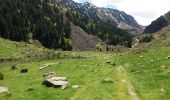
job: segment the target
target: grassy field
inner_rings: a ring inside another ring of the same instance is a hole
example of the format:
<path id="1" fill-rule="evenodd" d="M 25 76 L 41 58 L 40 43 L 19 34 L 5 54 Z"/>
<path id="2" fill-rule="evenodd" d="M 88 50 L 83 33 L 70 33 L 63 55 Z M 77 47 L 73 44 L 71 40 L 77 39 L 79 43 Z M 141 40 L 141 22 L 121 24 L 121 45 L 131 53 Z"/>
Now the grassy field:
<path id="1" fill-rule="evenodd" d="M 58 58 L 51 60 L 18 63 L 14 62 L 4 62 L 0 64 L 0 70 L 4 75 L 4 80 L 0 80 L 0 86 L 8 87 L 10 92 L 8 93 L 0 94 L 0 100 L 62 100 L 161 100 L 169 100 L 170 96 L 170 60 L 166 57 L 170 55 L 170 48 L 162 48 L 157 50 L 151 50 L 136 54 L 134 53 L 124 53 L 98 52 L 82 52 L 74 51 L 70 52 L 56 51 L 66 55 L 70 55 L 70 56 Z M 63 90 L 59 88 L 48 88 L 41 84 L 45 80 L 42 75 L 49 72 L 56 72 L 58 76 L 63 76 L 68 78 L 69 83 L 69 87 Z M 10 47 L 14 42 L 10 43 L 8 48 L 11 50 L 1 53 L 8 49 L 1 47 L 0 52 L 1 58 L 8 57 L 12 54 L 14 54 L 18 51 L 12 51 Z M 44 65 L 48 63 L 54 63 L 55 62 L 56 64 L 44 70 L 39 70 L 39 67 Z M 28 73 L 20 73 L 20 68 L 28 68 Z M 11 66 L 15 64 L 19 65 L 19 69 L 11 70 Z M 114 80 L 111 83 L 102 81 L 107 78 Z M 71 88 L 74 85 L 79 85 L 80 87 L 76 89 Z M 109 61 L 112 63 L 116 63 L 116 65 L 112 65 L 106 62 Z M 25 52 L 25 50 L 18 48 L 20 50 Z M 34 47 L 35 51 L 39 48 Z M 20 57 L 23 57 L 22 53 Z"/>

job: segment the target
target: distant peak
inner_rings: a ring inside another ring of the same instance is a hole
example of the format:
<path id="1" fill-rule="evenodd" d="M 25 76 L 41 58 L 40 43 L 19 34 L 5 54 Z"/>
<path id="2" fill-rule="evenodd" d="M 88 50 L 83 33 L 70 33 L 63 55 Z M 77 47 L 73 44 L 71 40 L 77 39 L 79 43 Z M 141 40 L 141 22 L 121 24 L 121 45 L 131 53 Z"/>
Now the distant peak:
<path id="1" fill-rule="evenodd" d="M 96 6 L 94 4 L 87 2 L 82 3 L 85 5 L 94 6 Z"/>

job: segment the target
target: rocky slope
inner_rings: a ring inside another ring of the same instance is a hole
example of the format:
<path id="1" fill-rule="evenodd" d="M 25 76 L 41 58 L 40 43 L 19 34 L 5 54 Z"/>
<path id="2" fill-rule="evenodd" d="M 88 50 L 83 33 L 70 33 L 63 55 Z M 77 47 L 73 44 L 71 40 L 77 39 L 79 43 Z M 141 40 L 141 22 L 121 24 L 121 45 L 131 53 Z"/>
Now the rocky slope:
<path id="1" fill-rule="evenodd" d="M 133 34 L 137 34 L 142 29 L 141 27 L 133 17 L 125 13 L 125 12 L 114 9 L 106 8 L 101 8 L 96 6 L 92 4 L 87 2 L 83 3 L 78 3 L 71 0 L 58 0 L 67 6 L 78 11 L 79 12 L 84 14 L 91 18 L 93 20 L 99 20 L 111 25 L 117 26 L 119 28 L 123 29 L 128 30 L 129 33 Z"/>
<path id="2" fill-rule="evenodd" d="M 96 36 L 90 35 L 87 33 L 82 29 L 80 28 L 82 27 L 76 26 L 72 23 L 71 24 L 71 37 L 73 41 L 73 45 L 72 48 L 74 50 L 84 50 L 89 51 L 89 50 L 91 51 L 96 50 L 97 43 L 98 44 L 102 43 L 102 40 Z"/>

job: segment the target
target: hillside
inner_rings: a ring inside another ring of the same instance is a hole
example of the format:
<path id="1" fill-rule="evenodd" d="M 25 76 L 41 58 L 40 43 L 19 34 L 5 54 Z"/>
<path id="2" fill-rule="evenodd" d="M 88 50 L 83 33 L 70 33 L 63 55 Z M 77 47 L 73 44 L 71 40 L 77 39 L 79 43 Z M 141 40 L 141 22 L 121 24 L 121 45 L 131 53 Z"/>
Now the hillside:
<path id="1" fill-rule="evenodd" d="M 169 15 L 170 17 L 170 15 L 170 12 L 166 13 L 165 15 L 161 16 L 157 19 L 154 21 L 149 25 L 145 28 L 144 33 L 154 33 L 169 25 L 170 19 Z"/>
<path id="2" fill-rule="evenodd" d="M 0 26 L 0 35 L 1 37 L 16 41 L 25 41 L 29 43 L 32 43 L 37 40 L 45 47 L 52 49 L 72 50 L 71 29 L 70 22 L 72 22 L 77 26 L 78 26 L 88 33 L 98 37 L 103 41 L 111 45 L 123 45 L 127 47 L 131 47 L 131 35 L 129 35 L 126 31 L 106 24 L 100 21 L 94 21 L 89 18 L 89 17 L 74 10 L 66 7 L 66 6 L 60 3 L 58 3 L 54 0 L 36 0 L 38 1 L 32 0 L 12 0 L 14 1 L 8 0 L 4 0 L 0 1 L 0 13 Z"/>
<path id="3" fill-rule="evenodd" d="M 74 25 L 74 24 L 71 23 L 71 31 L 72 29 L 71 33 L 71 37 L 73 41 L 73 50 L 81 50 L 90 51 L 88 50 L 92 51 L 96 51 L 97 50 L 97 46 L 98 44 L 102 44 L 102 40 L 99 38 L 95 36 L 91 35 L 90 35 L 83 30 L 79 27 Z"/>
<path id="4" fill-rule="evenodd" d="M 14 62 L 31 61 L 33 60 L 36 61 L 48 59 L 53 58 L 58 56 L 58 52 L 51 50 L 45 48 L 38 43 L 33 44 L 29 44 L 24 42 L 16 42 L 5 39 L 0 38 L 0 63 L 9 62 Z"/>
<path id="5" fill-rule="evenodd" d="M 79 3 L 75 2 L 72 0 L 57 0 L 59 1 L 66 5 L 72 9 L 73 9 L 83 14 L 84 14 L 90 18 L 90 19 L 95 20 L 101 21 L 108 24 L 115 26 L 122 29 L 129 30 L 127 31 L 131 34 L 139 34 L 139 33 L 142 28 L 133 17 L 125 13 L 125 12 L 114 9 L 106 8 L 101 8 L 96 6 L 92 4 L 87 2 L 83 3 Z"/>

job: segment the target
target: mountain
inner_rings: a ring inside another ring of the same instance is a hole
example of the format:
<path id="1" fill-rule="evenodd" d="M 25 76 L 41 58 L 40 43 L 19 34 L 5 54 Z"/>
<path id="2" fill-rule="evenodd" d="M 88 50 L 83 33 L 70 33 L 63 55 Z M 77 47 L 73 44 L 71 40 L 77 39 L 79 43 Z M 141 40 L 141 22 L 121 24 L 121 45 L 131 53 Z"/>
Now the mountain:
<path id="1" fill-rule="evenodd" d="M 154 33 L 167 26 L 170 24 L 170 12 L 166 13 L 165 15 L 161 16 L 157 19 L 154 21 L 149 25 L 145 28 L 144 33 Z"/>
<path id="2" fill-rule="evenodd" d="M 101 40 L 105 43 L 112 45 L 122 45 L 127 47 L 131 47 L 132 36 L 126 31 L 98 20 L 99 21 L 93 20 L 92 20 L 87 16 L 78 12 L 78 11 L 71 9 L 60 3 L 55 0 L 1 0 L 0 3 L 0 37 L 9 39 L 15 41 L 23 41 L 27 42 L 31 44 L 34 43 L 38 43 L 35 41 L 37 41 L 47 48 L 55 49 L 72 50 L 72 47 L 75 46 L 74 41 L 76 41 L 81 40 L 79 35 L 78 40 L 73 40 L 76 38 L 72 38 L 72 34 L 76 34 L 80 32 L 82 32 L 87 36 L 84 42 L 77 42 L 81 44 L 78 45 L 84 45 L 80 43 L 89 43 L 88 47 L 92 45 L 93 45 L 93 49 L 94 48 L 96 41 L 89 41 L 89 39 L 94 39 L 89 36 L 92 36 L 100 38 L 99 40 Z M 71 23 L 77 27 L 72 27 Z"/>
<path id="3" fill-rule="evenodd" d="M 115 9 L 105 8 L 101 8 L 96 6 L 92 4 L 87 2 L 83 3 L 78 3 L 71 0 L 58 0 L 61 2 L 72 9 L 74 9 L 79 12 L 86 15 L 93 20 L 99 20 L 105 23 L 116 26 L 117 27 L 123 29 L 128 30 L 129 33 L 133 34 L 137 34 L 142 28 L 142 26 L 138 24 L 136 20 L 131 16 L 122 11 L 117 10 Z"/>

